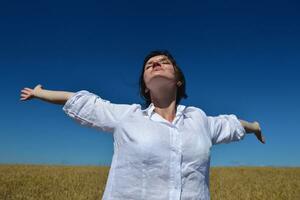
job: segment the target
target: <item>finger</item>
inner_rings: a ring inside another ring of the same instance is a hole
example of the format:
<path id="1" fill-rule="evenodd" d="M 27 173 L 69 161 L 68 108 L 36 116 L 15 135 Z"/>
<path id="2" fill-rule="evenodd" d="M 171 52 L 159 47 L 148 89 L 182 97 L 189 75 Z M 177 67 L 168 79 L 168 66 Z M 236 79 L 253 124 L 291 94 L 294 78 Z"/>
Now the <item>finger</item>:
<path id="1" fill-rule="evenodd" d="M 28 87 L 24 88 L 25 90 L 32 91 L 32 89 L 30 88 L 26 88 Z"/>
<path id="2" fill-rule="evenodd" d="M 23 89 L 22 91 L 21 89 L 21 93 L 26 93 L 27 94 L 31 93 L 31 91 Z"/>
<path id="3" fill-rule="evenodd" d="M 262 136 L 262 142 L 265 144 L 266 141 L 264 136 Z"/>
<path id="4" fill-rule="evenodd" d="M 265 144 L 265 139 L 263 135 L 261 133 L 259 136 L 259 140 L 264 144 Z"/>
<path id="5" fill-rule="evenodd" d="M 21 94 L 20 97 L 22 97 L 27 98 L 31 96 L 26 94 L 25 94 Z"/>
<path id="6" fill-rule="evenodd" d="M 30 93 L 31 92 L 27 91 L 22 90 L 22 92 L 21 90 L 22 94 L 30 95 Z"/>
<path id="7" fill-rule="evenodd" d="M 255 135 L 258 140 L 262 143 L 264 143 L 264 139 L 262 134 L 260 133 L 262 132 L 256 132 Z"/>
<path id="8" fill-rule="evenodd" d="M 34 91 L 31 89 L 23 89 L 22 91 L 26 92 L 27 93 L 32 93 Z"/>
<path id="9" fill-rule="evenodd" d="M 25 97 L 21 97 L 20 100 L 28 100 L 33 98 L 30 96 L 23 96 Z"/>

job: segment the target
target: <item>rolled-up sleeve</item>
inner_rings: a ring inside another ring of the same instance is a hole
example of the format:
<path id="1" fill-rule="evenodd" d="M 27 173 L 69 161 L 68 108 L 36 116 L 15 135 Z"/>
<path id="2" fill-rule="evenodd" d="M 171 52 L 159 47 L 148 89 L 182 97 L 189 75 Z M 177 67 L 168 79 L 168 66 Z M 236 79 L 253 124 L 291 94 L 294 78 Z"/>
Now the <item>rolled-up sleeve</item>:
<path id="1" fill-rule="evenodd" d="M 107 100 L 105 100 L 96 95 L 85 90 L 77 91 L 73 96 L 71 96 L 68 100 L 63 107 L 63 111 L 70 117 L 82 125 L 96 128 L 102 131 L 109 132 L 113 132 L 117 124 L 120 120 L 130 109 L 131 105 L 121 104 L 114 104 Z"/>
<path id="2" fill-rule="evenodd" d="M 244 128 L 234 113 L 229 115 L 221 115 L 213 117 L 214 116 L 209 116 L 207 117 L 208 121 L 208 124 L 210 131 L 212 142 L 214 144 L 224 143 L 228 143 L 233 141 L 237 141 L 243 139 L 246 133 L 245 129 Z"/>

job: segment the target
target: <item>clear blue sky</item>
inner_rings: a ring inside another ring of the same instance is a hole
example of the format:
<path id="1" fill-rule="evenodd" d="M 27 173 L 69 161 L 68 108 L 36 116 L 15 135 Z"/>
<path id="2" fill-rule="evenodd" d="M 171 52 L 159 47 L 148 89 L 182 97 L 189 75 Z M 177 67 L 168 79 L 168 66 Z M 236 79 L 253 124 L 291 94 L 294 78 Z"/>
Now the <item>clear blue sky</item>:
<path id="1" fill-rule="evenodd" d="M 300 119 L 300 68 L 300 1 L 217 1 L 143 1 L 139 0 L 125 1 L 52 1 L 8 1 L 0 3 L 0 78 L 1 100 L 0 131 L 0 163 L 68 164 L 73 165 L 110 165 L 113 151 L 113 142 L 112 135 L 81 126 L 64 114 L 61 106 L 35 100 L 24 102 L 19 101 L 20 91 L 23 87 L 33 87 L 40 82 L 48 90 L 62 90 L 75 92 L 84 89 L 94 93 L 114 103 L 143 103 L 138 94 L 138 79 L 144 57 L 152 49 L 168 49 L 174 56 L 186 76 L 188 98 L 180 103 L 199 107 L 209 115 L 235 114 L 242 119 L 250 121 L 259 120 L 267 141 L 265 145 L 260 144 L 252 134 L 240 142 L 214 146 L 212 152 L 212 166 L 245 165 L 300 166 L 300 133 L 299 129 Z"/>

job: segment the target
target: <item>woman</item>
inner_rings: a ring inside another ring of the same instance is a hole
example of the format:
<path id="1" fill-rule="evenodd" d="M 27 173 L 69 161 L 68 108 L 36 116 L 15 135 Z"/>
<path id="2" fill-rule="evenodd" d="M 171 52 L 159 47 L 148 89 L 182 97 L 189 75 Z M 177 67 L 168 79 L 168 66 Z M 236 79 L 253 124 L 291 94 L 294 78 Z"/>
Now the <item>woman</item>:
<path id="1" fill-rule="evenodd" d="M 243 139 L 246 133 L 254 133 L 258 140 L 265 144 L 265 141 L 258 122 L 250 123 L 246 121 L 237 119 L 236 115 L 221 115 L 214 117 L 208 116 L 200 108 L 183 106 L 179 104 L 180 100 L 187 97 L 185 90 L 185 80 L 182 72 L 169 52 L 165 51 L 153 51 L 145 58 L 140 79 L 140 92 L 148 107 L 143 110 L 139 104 L 115 104 L 103 99 L 96 95 L 85 90 L 75 92 L 53 91 L 42 89 L 42 85 L 37 85 L 34 89 L 24 88 L 21 95 L 21 100 L 27 100 L 35 97 L 48 102 L 64 105 L 63 109 L 67 115 L 73 118 L 81 124 L 100 129 L 102 131 L 113 133 L 114 143 L 114 153 L 104 194 L 102 199 L 109 200 L 121 200 L 128 199 L 141 200 L 145 199 L 154 200 L 188 200 L 209 199 L 209 179 L 210 149 L 214 144 L 227 143 Z"/>

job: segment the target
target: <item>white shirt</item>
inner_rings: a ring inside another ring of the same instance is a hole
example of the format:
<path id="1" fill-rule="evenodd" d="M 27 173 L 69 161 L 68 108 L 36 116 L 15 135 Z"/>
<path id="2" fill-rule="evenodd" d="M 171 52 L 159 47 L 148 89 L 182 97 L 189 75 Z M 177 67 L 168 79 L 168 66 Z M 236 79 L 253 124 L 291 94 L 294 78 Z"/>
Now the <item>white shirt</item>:
<path id="1" fill-rule="evenodd" d="M 166 120 L 158 114 L 154 112 L 154 106 L 152 103 L 147 109 L 142 110 L 140 104 L 115 104 L 103 99 L 96 95 L 85 90 L 82 90 L 75 93 L 66 103 L 63 108 L 66 114 L 81 124 L 99 129 L 99 130 L 112 133 L 114 141 L 114 152 L 105 190 L 103 196 L 103 200 L 210 200 L 209 184 L 210 150 L 213 144 L 226 143 L 243 139 L 245 135 L 245 130 L 235 115 L 206 116 L 205 112 L 198 108 L 189 106 L 177 105 L 176 116 L 172 123 Z"/>

